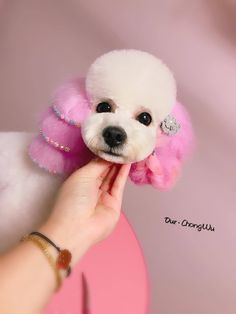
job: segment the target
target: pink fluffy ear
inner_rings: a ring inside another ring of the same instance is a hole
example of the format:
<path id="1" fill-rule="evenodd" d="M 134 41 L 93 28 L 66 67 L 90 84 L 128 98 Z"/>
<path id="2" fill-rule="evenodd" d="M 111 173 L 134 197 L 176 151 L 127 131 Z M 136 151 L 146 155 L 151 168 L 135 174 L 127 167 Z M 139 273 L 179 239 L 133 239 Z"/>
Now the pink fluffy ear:
<path id="1" fill-rule="evenodd" d="M 90 112 L 89 103 L 85 92 L 84 79 L 80 78 L 76 78 L 67 82 L 56 91 L 53 96 L 51 107 L 45 111 L 40 120 L 40 134 L 35 137 L 29 147 L 29 154 L 32 160 L 40 167 L 50 172 L 60 174 L 69 174 L 78 168 L 86 164 L 92 158 L 92 154 L 85 145 L 81 135 L 81 130 L 80 125 Z"/>
<path id="2" fill-rule="evenodd" d="M 162 190 L 168 190 L 174 185 L 179 175 L 183 161 L 187 158 L 193 149 L 194 139 L 191 121 L 189 116 L 184 106 L 177 102 L 174 107 L 171 114 L 175 117 L 180 126 L 180 128 L 175 135 L 168 135 L 160 129 L 157 138 L 156 146 L 154 152 L 144 160 L 136 163 L 132 164 L 130 172 L 130 179 L 137 184 L 150 184 L 155 188 Z"/>

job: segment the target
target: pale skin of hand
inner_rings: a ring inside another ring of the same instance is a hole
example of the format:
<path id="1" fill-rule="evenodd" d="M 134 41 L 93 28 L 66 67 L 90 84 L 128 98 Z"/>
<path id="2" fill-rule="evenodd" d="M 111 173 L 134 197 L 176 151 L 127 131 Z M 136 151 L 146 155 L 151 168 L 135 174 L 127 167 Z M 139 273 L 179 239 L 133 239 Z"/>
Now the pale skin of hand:
<path id="1" fill-rule="evenodd" d="M 71 260 L 72 272 L 75 265 L 90 247 L 108 237 L 111 233 L 119 220 L 124 189 L 130 168 L 130 164 L 122 165 L 113 164 L 97 158 L 93 160 L 85 166 L 73 173 L 63 184 L 59 191 L 49 218 L 38 230 L 46 235 L 60 247 L 69 249 L 72 254 L 72 262 Z M 54 292 L 55 284 L 55 279 L 54 274 L 41 250 L 30 242 L 21 242 L 0 257 L 0 313 L 9 314 L 42 314 L 44 309 Z M 50 253 L 56 258 L 57 254 L 54 248 L 50 248 Z"/>

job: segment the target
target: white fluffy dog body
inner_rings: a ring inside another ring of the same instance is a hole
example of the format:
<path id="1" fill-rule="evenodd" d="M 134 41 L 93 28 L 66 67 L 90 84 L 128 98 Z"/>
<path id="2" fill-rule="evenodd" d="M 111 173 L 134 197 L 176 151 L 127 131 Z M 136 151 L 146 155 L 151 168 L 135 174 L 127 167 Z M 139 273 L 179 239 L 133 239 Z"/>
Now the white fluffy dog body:
<path id="1" fill-rule="evenodd" d="M 13 245 L 25 234 L 38 226 L 48 217 L 53 203 L 54 197 L 62 181 L 62 177 L 54 176 L 39 168 L 30 159 L 28 155 L 28 147 L 30 143 L 35 135 L 34 133 L 18 132 L 0 132 L 0 143 L 2 150 L 0 156 L 0 245 L 0 251 L 3 251 Z"/>

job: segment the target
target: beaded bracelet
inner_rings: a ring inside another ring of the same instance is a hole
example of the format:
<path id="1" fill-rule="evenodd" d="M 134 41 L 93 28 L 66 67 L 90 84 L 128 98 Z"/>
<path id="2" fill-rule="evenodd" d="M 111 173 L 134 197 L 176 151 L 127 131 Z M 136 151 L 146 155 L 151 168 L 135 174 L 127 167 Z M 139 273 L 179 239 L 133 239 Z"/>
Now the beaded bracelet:
<path id="1" fill-rule="evenodd" d="M 58 268 L 55 263 L 53 258 L 47 249 L 49 245 L 49 243 L 43 239 L 40 238 L 35 235 L 28 234 L 28 235 L 23 236 L 20 241 L 31 241 L 38 247 L 39 247 L 47 259 L 50 265 L 54 272 L 56 279 L 56 287 L 55 292 L 59 290 L 60 286 L 61 286 L 62 280 L 59 269 Z"/>

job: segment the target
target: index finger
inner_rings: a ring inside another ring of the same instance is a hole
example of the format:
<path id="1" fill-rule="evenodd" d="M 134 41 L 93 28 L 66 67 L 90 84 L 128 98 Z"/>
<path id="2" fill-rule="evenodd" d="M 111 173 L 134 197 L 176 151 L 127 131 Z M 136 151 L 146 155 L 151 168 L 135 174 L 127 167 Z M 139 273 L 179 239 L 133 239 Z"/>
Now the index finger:
<path id="1" fill-rule="evenodd" d="M 123 194 L 125 185 L 128 177 L 131 165 L 132 164 L 123 164 L 120 168 L 118 173 L 113 183 L 110 194 L 118 200 L 121 201 L 122 199 Z"/>

